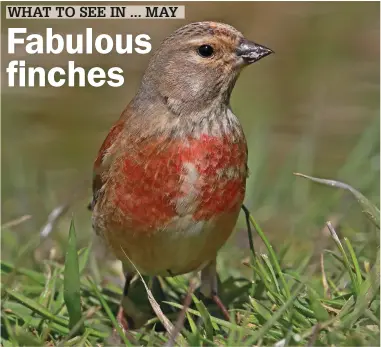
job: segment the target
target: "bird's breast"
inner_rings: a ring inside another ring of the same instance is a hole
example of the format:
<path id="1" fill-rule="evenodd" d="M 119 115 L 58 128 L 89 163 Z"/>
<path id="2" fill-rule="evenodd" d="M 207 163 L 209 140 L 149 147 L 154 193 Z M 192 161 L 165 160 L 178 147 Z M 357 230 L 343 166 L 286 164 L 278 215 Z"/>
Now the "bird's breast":
<path id="1" fill-rule="evenodd" d="M 215 137 L 215 136 L 202 135 L 197 138 L 148 140 L 138 146 L 128 147 L 131 141 L 126 142 L 127 147 L 115 161 L 110 171 L 106 186 L 106 194 L 107 204 L 111 205 L 115 213 L 115 218 L 128 224 L 132 229 L 148 233 L 152 233 L 165 228 L 176 218 L 184 216 L 191 216 L 194 221 L 206 221 L 217 215 L 230 212 L 236 209 L 243 201 L 245 190 L 247 154 L 245 141 L 231 141 L 228 136 Z"/>

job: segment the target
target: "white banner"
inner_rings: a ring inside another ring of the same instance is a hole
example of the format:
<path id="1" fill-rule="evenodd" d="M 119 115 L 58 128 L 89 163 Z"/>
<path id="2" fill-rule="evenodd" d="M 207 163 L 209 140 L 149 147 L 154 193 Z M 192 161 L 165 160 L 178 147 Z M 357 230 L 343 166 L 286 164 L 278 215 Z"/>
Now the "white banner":
<path id="1" fill-rule="evenodd" d="M 95 19 L 185 19 L 185 6 L 176 6 L 170 5 L 172 6 L 6 6 L 6 18 L 9 19 L 88 19 L 90 18 Z"/>

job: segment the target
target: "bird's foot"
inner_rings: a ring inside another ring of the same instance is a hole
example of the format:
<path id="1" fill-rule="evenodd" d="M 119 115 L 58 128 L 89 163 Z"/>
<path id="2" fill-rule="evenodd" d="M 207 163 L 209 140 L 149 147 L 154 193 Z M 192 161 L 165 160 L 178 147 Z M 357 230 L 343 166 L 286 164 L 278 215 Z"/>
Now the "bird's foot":
<path id="1" fill-rule="evenodd" d="M 227 321 L 230 321 L 230 316 L 228 311 L 224 304 L 223 304 L 221 300 L 217 294 L 213 293 L 212 295 L 212 299 L 217 306 L 218 306 L 222 313 L 224 317 Z"/>
<path id="2" fill-rule="evenodd" d="M 122 334 L 129 340 L 132 345 L 137 345 L 139 344 L 131 333 L 131 330 L 134 328 L 133 323 L 134 323 L 132 319 L 128 316 L 122 306 L 120 306 L 116 317 L 118 323 L 122 331 Z M 114 328 L 111 335 L 110 336 L 107 341 L 108 345 L 116 346 L 123 345 L 124 345 L 124 340 L 119 331 L 115 328 Z"/>
<path id="3" fill-rule="evenodd" d="M 124 310 L 122 306 L 120 306 L 116 317 L 117 321 L 118 324 L 121 329 L 124 336 L 126 336 L 127 333 L 129 329 L 128 323 L 124 313 Z M 109 345 L 121 345 L 123 344 L 123 340 L 121 335 L 120 334 L 120 333 L 116 327 L 115 326 L 108 340 Z"/>
<path id="4" fill-rule="evenodd" d="M 124 310 L 122 306 L 120 306 L 119 309 L 117 316 L 117 321 L 119 325 L 123 330 L 124 333 L 130 329 L 127 318 L 126 318 Z"/>
<path id="5" fill-rule="evenodd" d="M 206 296 L 200 292 L 199 291 L 196 295 L 200 300 L 204 302 L 205 305 L 216 305 L 220 311 L 225 320 L 229 321 L 232 319 L 231 318 L 227 309 L 220 298 L 216 293 L 211 293 L 211 295 L 210 296 Z"/>

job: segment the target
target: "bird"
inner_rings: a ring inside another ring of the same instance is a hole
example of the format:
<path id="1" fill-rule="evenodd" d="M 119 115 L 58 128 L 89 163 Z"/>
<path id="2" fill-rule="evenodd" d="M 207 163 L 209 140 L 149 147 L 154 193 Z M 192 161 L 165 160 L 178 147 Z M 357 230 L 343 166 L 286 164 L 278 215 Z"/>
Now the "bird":
<path id="1" fill-rule="evenodd" d="M 127 296 L 130 282 L 136 272 L 149 276 L 175 276 L 192 272 L 201 272 L 200 292 L 207 298 L 214 298 L 224 307 L 218 297 L 216 262 L 217 253 L 230 236 L 234 228 L 244 199 L 248 169 L 248 148 L 243 129 L 230 104 L 231 93 L 243 68 L 273 53 L 271 49 L 247 39 L 235 28 L 227 24 L 209 21 L 188 24 L 176 30 L 162 42 L 151 58 L 136 94 L 113 125 L 100 148 L 93 167 L 93 198 L 91 204 L 93 228 L 122 263 L 126 276 L 123 295 Z M 117 320 L 125 326 L 123 300 Z"/>

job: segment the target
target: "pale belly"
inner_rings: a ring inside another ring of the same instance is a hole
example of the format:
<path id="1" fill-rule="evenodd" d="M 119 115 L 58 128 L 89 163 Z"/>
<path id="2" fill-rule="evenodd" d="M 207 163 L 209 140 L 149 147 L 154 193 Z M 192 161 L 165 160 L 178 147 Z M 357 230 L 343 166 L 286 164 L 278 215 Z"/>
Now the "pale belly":
<path id="1" fill-rule="evenodd" d="M 109 229 L 102 234 L 115 255 L 122 261 L 125 269 L 132 271 L 138 270 L 141 274 L 150 275 L 172 276 L 200 270 L 211 261 L 215 259 L 217 252 L 227 240 L 233 231 L 239 212 L 239 206 L 233 211 L 220 215 L 208 221 L 199 221 L 195 222 L 191 217 L 182 217 L 175 220 L 163 230 L 158 231 L 152 234 L 144 233 L 135 233 L 131 230 L 124 230 L 117 227 Z"/>

